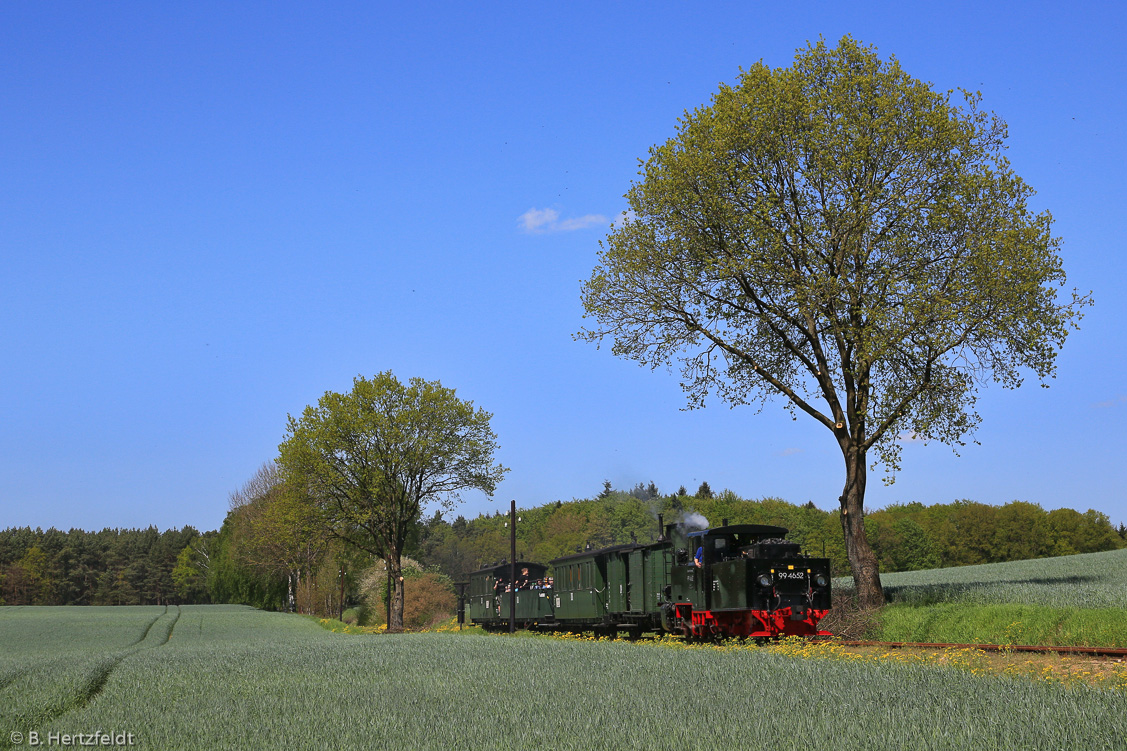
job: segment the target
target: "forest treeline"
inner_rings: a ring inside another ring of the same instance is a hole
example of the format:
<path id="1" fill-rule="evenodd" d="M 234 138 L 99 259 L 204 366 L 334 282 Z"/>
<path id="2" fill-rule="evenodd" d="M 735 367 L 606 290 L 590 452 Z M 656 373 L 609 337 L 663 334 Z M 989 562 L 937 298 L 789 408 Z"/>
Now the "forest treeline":
<path id="1" fill-rule="evenodd" d="M 55 529 L 8 528 L 0 532 L 0 605 L 114 605 L 167 604 L 184 601 L 175 570 L 184 550 L 201 539 L 201 534 L 191 526 L 182 529 L 160 532 L 154 527 L 143 529 L 105 529 L 95 532 L 72 529 L 66 532 Z M 194 602 L 206 602 L 206 592 L 192 592 Z"/>
<path id="2" fill-rule="evenodd" d="M 5 605 L 96 605 L 192 603 L 241 603 L 263 608 L 327 614 L 364 602 L 373 607 L 380 596 L 382 564 L 329 538 L 298 546 L 283 544 L 270 535 L 286 536 L 285 523 L 271 525 L 266 533 L 249 506 L 231 511 L 220 530 L 201 534 L 192 527 L 161 532 L 154 528 L 92 532 L 13 528 L 0 531 L 0 597 Z M 916 503 L 892 506 L 866 515 L 867 532 L 884 572 L 976 564 L 1104 551 L 1127 546 L 1127 526 L 1115 527 L 1104 513 L 1063 508 L 1047 511 L 1036 504 L 1015 501 L 999 507 L 963 500 L 929 506 Z M 715 496 L 705 486 L 695 495 L 660 496 L 652 483 L 625 492 L 606 487 L 597 498 L 553 503 L 518 511 L 517 557 L 542 562 L 585 549 L 656 539 L 658 513 L 671 523 L 689 519 L 717 527 L 721 522 L 783 525 L 808 554 L 830 557 L 836 575 L 849 572 L 838 513 L 772 498 L 746 500 L 727 490 Z M 510 554 L 508 515 L 499 511 L 469 519 L 459 515 L 450 521 L 437 514 L 419 522 L 406 552 L 418 565 L 407 567 L 408 602 L 423 620 L 430 611 L 419 598 L 441 599 L 437 593 L 479 568 L 499 562 Z"/>
<path id="3" fill-rule="evenodd" d="M 930 506 L 915 503 L 893 506 L 866 514 L 866 529 L 884 572 L 967 565 L 1111 550 L 1127 546 L 1127 526 L 1114 527 L 1107 515 L 1091 509 L 1083 513 L 1070 509 L 1043 510 L 1038 504 L 1015 501 L 999 507 L 964 500 Z M 517 532 L 518 557 L 543 562 L 590 547 L 649 541 L 658 534 L 657 513 L 662 513 L 667 524 L 695 514 L 717 527 L 726 519 L 732 524 L 769 524 L 788 528 L 788 538 L 800 544 L 808 555 L 830 557 L 835 575 L 849 574 L 839 513 L 816 508 L 812 503 L 797 505 L 779 499 L 743 500 L 728 490 L 714 497 L 649 495 L 650 489 L 639 486 L 630 492 L 608 491 L 596 499 L 554 503 L 521 511 Z M 508 557 L 510 546 L 506 514 L 498 513 L 448 522 L 436 516 L 422 524 L 413 557 L 462 581 L 470 571 Z"/>

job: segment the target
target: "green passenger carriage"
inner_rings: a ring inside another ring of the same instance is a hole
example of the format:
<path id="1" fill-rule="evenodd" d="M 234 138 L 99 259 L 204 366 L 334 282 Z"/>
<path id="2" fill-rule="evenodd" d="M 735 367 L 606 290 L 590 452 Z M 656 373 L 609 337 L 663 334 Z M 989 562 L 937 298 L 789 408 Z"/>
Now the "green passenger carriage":
<path id="1" fill-rule="evenodd" d="M 511 600 L 515 600 L 515 620 L 518 628 L 529 628 L 552 615 L 551 594 L 551 580 L 546 577 L 547 566 L 533 562 L 518 561 L 515 566 L 517 574 L 515 585 L 511 579 L 513 564 L 505 563 L 485 568 L 471 574 L 466 595 L 470 622 L 490 630 L 507 629 L 510 622 Z"/>

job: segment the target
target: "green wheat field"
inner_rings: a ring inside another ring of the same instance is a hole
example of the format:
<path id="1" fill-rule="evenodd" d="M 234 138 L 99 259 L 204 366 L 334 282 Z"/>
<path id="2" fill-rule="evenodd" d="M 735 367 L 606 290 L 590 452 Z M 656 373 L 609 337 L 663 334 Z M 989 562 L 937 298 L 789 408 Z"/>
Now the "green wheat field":
<path id="1" fill-rule="evenodd" d="M 36 737 L 42 746 L 81 734 L 133 734 L 133 749 L 676 749 L 712 747 L 798 749 L 814 745 L 845 749 L 1127 749 L 1127 690 L 976 673 L 940 664 L 812 659 L 771 649 L 724 649 L 449 633 L 390 635 L 333 633 L 309 618 L 230 606 L 158 607 L 0 607 L 0 748 L 24 748 Z M 1123 611 L 1127 558 L 1121 552 L 885 577 L 898 610 L 928 613 L 929 609 L 1011 607 L 1111 614 Z"/>
<path id="2" fill-rule="evenodd" d="M 879 632 L 870 635 L 883 640 L 921 642 L 1127 647 L 1127 549 L 1054 558 L 888 574 L 880 576 L 889 602 L 880 616 Z M 849 578 L 834 581 L 835 593 L 848 593 L 853 585 Z"/>

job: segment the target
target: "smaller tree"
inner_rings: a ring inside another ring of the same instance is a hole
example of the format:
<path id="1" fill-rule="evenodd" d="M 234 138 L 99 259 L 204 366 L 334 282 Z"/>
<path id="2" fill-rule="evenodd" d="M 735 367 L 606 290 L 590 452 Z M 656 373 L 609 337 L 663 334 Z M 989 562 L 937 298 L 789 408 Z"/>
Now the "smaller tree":
<path id="1" fill-rule="evenodd" d="M 231 494 L 230 505 L 241 533 L 238 554 L 243 562 L 264 572 L 283 575 L 287 578 L 289 607 L 296 608 L 298 591 L 303 585 L 308 588 L 310 579 L 319 567 L 329 540 L 329 535 L 319 509 L 296 483 L 287 483 L 276 462 L 267 462 L 238 490 Z"/>
<path id="2" fill-rule="evenodd" d="M 687 495 L 687 491 L 684 485 L 680 485 L 677 491 L 676 496 L 681 497 Z"/>
<path id="3" fill-rule="evenodd" d="M 49 572 L 50 561 L 48 555 L 37 545 L 33 545 L 25 554 L 18 564 L 26 575 L 28 596 L 26 603 L 33 605 L 44 605 L 51 604 L 51 594 L 54 583 Z"/>
<path id="4" fill-rule="evenodd" d="M 171 575 L 180 603 L 195 603 L 207 601 L 207 578 L 206 571 L 201 564 L 195 547 L 190 544 L 181 549 Z"/>
<path id="5" fill-rule="evenodd" d="M 696 493 L 696 498 L 710 499 L 713 497 L 713 493 L 707 481 L 703 481 L 700 485 Z"/>
<path id="6" fill-rule="evenodd" d="M 477 489 L 491 496 L 507 469 L 492 462 L 497 440 L 489 425 L 492 415 L 456 397 L 454 390 L 415 377 L 404 385 L 389 370 L 369 380 L 358 376 L 350 394 L 327 392 L 315 406 L 307 407 L 300 418 L 289 417 L 288 434 L 279 448 L 279 463 L 287 478 L 317 503 L 330 533 L 386 561 L 394 584 L 389 631 L 403 630 L 403 585 L 401 560 L 409 535 L 419 521 L 423 505 L 433 502 L 451 510 L 464 489 Z"/>

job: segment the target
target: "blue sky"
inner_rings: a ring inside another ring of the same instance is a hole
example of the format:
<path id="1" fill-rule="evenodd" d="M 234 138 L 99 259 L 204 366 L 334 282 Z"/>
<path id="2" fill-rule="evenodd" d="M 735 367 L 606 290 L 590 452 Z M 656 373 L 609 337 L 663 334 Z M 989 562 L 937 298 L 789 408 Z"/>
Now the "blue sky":
<path id="1" fill-rule="evenodd" d="M 677 119 L 757 60 L 784 67 L 807 40 L 853 35 L 936 87 L 980 90 L 984 105 L 1010 123 L 1008 159 L 1037 193 L 1032 207 L 1053 212 L 1070 285 L 1093 291 L 1096 303 L 1062 352 L 1052 389 L 984 390 L 977 446 L 908 445 L 894 486 L 871 476 L 868 505 L 967 498 L 996 504 L 1018 499 L 1053 507 L 1094 508 L 1127 522 L 1126 285 L 1122 233 L 1127 11 L 1114 3 L 797 3 L 341 4 L 319 7 L 280 3 L 8 3 L 0 9 L 0 527 L 220 526 L 229 494 L 276 454 L 288 414 L 379 370 L 440 381 L 492 413 L 508 475 L 494 501 L 467 494 L 463 514 L 594 495 L 608 478 L 619 488 L 653 480 L 664 492 L 700 484 L 833 508 L 845 477 L 840 454 L 823 427 L 771 404 L 761 413 L 716 403 L 688 412 L 675 373 L 652 372 L 571 338 L 582 324 L 579 289 L 647 149 L 674 135 Z"/>

